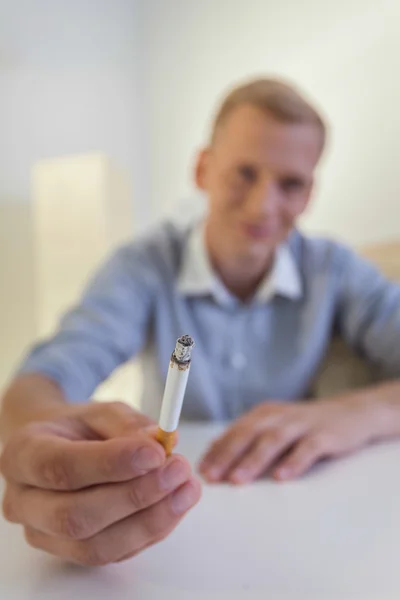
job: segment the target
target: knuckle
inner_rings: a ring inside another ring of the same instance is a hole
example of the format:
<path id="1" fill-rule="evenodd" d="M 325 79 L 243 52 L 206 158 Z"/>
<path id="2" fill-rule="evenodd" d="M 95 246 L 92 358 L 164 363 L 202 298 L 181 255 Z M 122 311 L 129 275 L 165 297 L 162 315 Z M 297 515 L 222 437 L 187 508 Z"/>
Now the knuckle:
<path id="1" fill-rule="evenodd" d="M 45 487 L 51 489 L 62 490 L 66 491 L 72 489 L 71 478 L 66 462 L 58 457 L 52 457 L 44 459 L 38 466 L 39 473 Z"/>
<path id="2" fill-rule="evenodd" d="M 235 464 L 237 460 L 240 460 L 241 456 L 243 456 L 242 446 L 238 445 L 237 447 L 232 447 L 221 455 L 215 462 L 216 466 L 227 470 Z"/>
<path id="3" fill-rule="evenodd" d="M 36 549 L 40 549 L 41 547 L 39 536 L 37 532 L 32 528 L 28 527 L 24 527 L 24 536 L 27 543 L 32 547 Z"/>
<path id="4" fill-rule="evenodd" d="M 267 431 L 262 435 L 259 438 L 256 444 L 256 449 L 259 453 L 263 454 L 265 452 L 267 453 L 271 451 L 271 449 L 278 448 L 283 448 L 287 443 L 288 438 L 287 433 L 284 429 L 280 428 Z"/>
<path id="5" fill-rule="evenodd" d="M 274 445 L 281 445 L 285 443 L 287 439 L 288 435 L 286 430 L 282 428 L 278 429 L 276 429 L 269 433 L 267 437 L 267 442 L 268 442 Z"/>
<path id="6" fill-rule="evenodd" d="M 103 477 L 110 481 L 114 480 L 113 479 L 113 475 L 117 472 L 119 465 L 120 467 L 118 458 L 112 453 L 107 453 L 102 456 L 98 458 L 98 470 L 102 473 Z"/>
<path id="7" fill-rule="evenodd" d="M 149 539 L 159 539 L 168 528 L 169 523 L 167 518 L 159 516 L 156 511 L 143 511 L 143 523 L 145 530 L 148 535 Z"/>
<path id="8" fill-rule="evenodd" d="M 111 452 L 103 453 L 103 455 L 98 457 L 98 467 L 104 478 L 110 481 L 114 480 L 117 473 L 125 473 L 126 471 L 130 472 L 132 461 L 132 450 L 128 442 L 127 444 L 122 446 L 117 452 Z"/>
<path id="9" fill-rule="evenodd" d="M 224 442 L 222 442 L 216 446 L 213 450 L 213 460 L 216 462 L 224 462 L 224 461 L 228 455 L 229 456 L 232 452 L 232 442 L 229 440 L 224 440 Z"/>
<path id="10" fill-rule="evenodd" d="M 127 404 L 121 401 L 112 401 L 110 402 L 106 402 L 94 403 L 90 408 L 91 413 L 92 417 L 101 421 L 105 421 L 109 419 L 113 421 L 124 421 L 128 418 L 130 418 L 135 415 L 135 411 Z"/>
<path id="11" fill-rule="evenodd" d="M 77 562 L 83 565 L 88 566 L 96 567 L 101 566 L 105 566 L 111 562 L 106 549 L 104 545 L 94 539 L 87 542 L 81 542 L 77 545 L 75 553 Z"/>
<path id="12" fill-rule="evenodd" d="M 329 437 L 325 434 L 321 433 L 311 434 L 307 441 L 307 449 L 315 453 L 320 453 L 328 450 L 330 445 Z"/>
<path id="13" fill-rule="evenodd" d="M 113 402 L 108 402 L 105 406 L 107 411 L 114 416 L 125 418 L 134 415 L 135 413 L 131 407 L 125 403 L 121 401 L 115 401 Z"/>
<path id="14" fill-rule="evenodd" d="M 129 411 L 130 412 L 131 410 L 129 406 L 125 403 L 122 401 L 118 400 L 116 401 L 108 402 L 107 405 L 108 408 L 117 412 L 121 412 L 125 413 Z"/>
<path id="15" fill-rule="evenodd" d="M 241 448 L 248 438 L 248 432 L 245 428 L 241 428 L 236 430 L 230 434 L 219 440 L 213 449 L 217 455 L 225 455 L 229 456 L 233 454 Z"/>
<path id="16" fill-rule="evenodd" d="M 138 509 L 142 508 L 148 504 L 146 501 L 146 496 L 144 492 L 143 487 L 139 478 L 139 479 L 130 485 L 129 493 L 129 497 L 130 501 L 134 508 Z"/>
<path id="17" fill-rule="evenodd" d="M 17 435 L 5 445 L 2 452 L 0 456 L 0 472 L 6 480 L 11 473 L 12 475 L 12 467 L 13 459 L 16 455 L 17 450 L 18 446 L 17 447 L 18 442 Z"/>
<path id="18" fill-rule="evenodd" d="M 19 431 L 12 436 L 4 446 L 0 456 L 0 472 L 6 480 L 9 479 L 13 479 L 16 461 L 18 461 L 18 456 L 23 448 L 27 454 L 26 450 L 29 445 L 32 449 L 32 444 L 37 436 L 37 423 L 33 423 L 25 426 Z"/>
<path id="19" fill-rule="evenodd" d="M 90 536 L 90 527 L 85 516 L 78 508 L 71 506 L 62 506 L 56 513 L 54 519 L 54 525 L 55 533 L 67 538 L 75 540 L 80 540 Z"/>
<path id="20" fill-rule="evenodd" d="M 7 466 L 7 454 L 5 450 L 3 450 L 3 451 L 0 455 L 0 474 L 4 476 L 6 476 Z"/>
<path id="21" fill-rule="evenodd" d="M 10 522 L 17 522 L 15 511 L 15 504 L 10 495 L 8 491 L 7 490 L 3 498 L 2 505 L 2 512 L 5 519 Z"/>
<path id="22" fill-rule="evenodd" d="M 240 442 L 246 441 L 253 433 L 254 431 L 254 426 L 250 425 L 246 423 L 240 423 L 232 432 L 232 436 L 231 434 L 230 439 L 234 441 L 238 440 Z"/>

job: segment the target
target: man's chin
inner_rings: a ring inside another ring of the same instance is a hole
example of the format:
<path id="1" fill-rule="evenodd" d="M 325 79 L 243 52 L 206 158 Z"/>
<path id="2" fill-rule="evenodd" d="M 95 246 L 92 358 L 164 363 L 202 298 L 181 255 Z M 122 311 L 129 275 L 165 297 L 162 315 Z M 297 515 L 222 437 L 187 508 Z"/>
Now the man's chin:
<path id="1" fill-rule="evenodd" d="M 243 260 L 262 262 L 267 261 L 273 254 L 275 250 L 279 244 L 279 242 L 271 241 L 268 242 L 265 241 L 261 242 L 255 242 L 243 244 L 241 245 L 240 250 L 238 247 L 238 253 Z"/>

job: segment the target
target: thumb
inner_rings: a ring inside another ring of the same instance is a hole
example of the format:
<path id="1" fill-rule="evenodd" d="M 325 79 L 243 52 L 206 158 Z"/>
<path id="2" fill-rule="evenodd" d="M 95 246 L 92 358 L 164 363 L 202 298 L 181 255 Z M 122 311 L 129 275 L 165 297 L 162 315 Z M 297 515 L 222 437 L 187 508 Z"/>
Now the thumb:
<path id="1" fill-rule="evenodd" d="M 134 434 L 142 433 L 148 435 L 146 429 L 151 431 L 158 428 L 156 423 L 150 418 L 123 402 L 118 401 L 114 402 L 94 402 L 84 408 L 79 410 L 75 415 L 90 431 L 95 438 L 99 439 L 109 439 L 117 437 L 128 437 Z"/>

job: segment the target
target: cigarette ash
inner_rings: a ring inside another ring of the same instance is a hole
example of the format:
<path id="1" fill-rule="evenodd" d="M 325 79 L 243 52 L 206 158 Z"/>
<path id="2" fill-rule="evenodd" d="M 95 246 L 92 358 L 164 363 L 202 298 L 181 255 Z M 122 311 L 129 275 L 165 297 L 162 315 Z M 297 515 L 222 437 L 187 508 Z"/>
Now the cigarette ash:
<path id="1" fill-rule="evenodd" d="M 193 348 L 195 344 L 193 338 L 188 335 L 183 335 L 177 340 L 174 352 L 172 357 L 179 363 L 186 363 L 190 362 L 191 358 L 191 353 Z"/>

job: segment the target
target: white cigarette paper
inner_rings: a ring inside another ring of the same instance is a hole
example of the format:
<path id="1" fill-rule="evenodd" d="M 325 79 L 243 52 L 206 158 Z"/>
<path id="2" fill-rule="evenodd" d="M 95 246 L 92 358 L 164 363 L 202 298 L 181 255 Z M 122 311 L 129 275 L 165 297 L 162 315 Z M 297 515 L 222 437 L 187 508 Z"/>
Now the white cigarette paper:
<path id="1" fill-rule="evenodd" d="M 178 427 L 191 364 L 191 352 L 194 346 L 194 341 L 190 336 L 186 335 L 181 337 L 177 340 L 175 349 L 171 357 L 163 398 L 159 424 L 160 429 L 168 433 L 174 432 Z"/>

